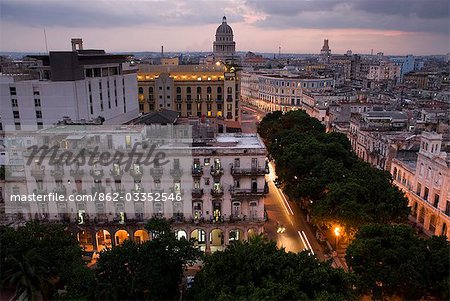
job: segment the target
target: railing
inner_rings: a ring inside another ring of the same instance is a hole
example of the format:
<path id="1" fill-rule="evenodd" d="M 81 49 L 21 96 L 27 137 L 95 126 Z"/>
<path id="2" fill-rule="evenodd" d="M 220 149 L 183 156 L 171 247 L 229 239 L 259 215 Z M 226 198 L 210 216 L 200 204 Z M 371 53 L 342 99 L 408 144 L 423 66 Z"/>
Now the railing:
<path id="1" fill-rule="evenodd" d="M 153 168 L 151 168 L 150 171 L 150 175 L 156 178 L 158 178 L 162 176 L 163 174 L 163 168 L 157 167 Z"/>
<path id="2" fill-rule="evenodd" d="M 143 173 L 143 172 L 142 168 L 135 169 L 133 168 L 131 169 L 130 170 L 130 175 L 135 178 L 139 178 L 142 177 Z"/>
<path id="3" fill-rule="evenodd" d="M 62 178 L 64 175 L 64 169 L 62 168 L 56 168 L 53 170 L 51 170 L 51 176 L 55 177 L 56 178 Z"/>
<path id="4" fill-rule="evenodd" d="M 210 174 L 215 177 L 217 177 L 223 175 L 223 169 L 224 168 L 220 167 L 211 166 Z"/>
<path id="5" fill-rule="evenodd" d="M 197 198 L 201 198 L 203 195 L 203 189 L 199 189 L 199 188 L 197 189 L 193 189 L 192 192 L 192 197 Z"/>
<path id="6" fill-rule="evenodd" d="M 221 188 L 212 188 L 211 191 L 211 195 L 214 197 L 219 197 L 223 196 L 224 192 L 223 187 L 219 187 Z"/>
<path id="7" fill-rule="evenodd" d="M 262 176 L 269 173 L 269 168 L 267 167 L 253 167 L 249 169 L 241 168 L 237 168 L 232 166 L 231 169 L 231 174 L 235 176 Z"/>
<path id="8" fill-rule="evenodd" d="M 182 176 L 183 172 L 183 170 L 179 168 L 175 168 L 170 170 L 170 175 L 175 178 L 178 178 Z"/>
<path id="9" fill-rule="evenodd" d="M 122 176 L 124 172 L 122 168 L 114 168 L 110 170 L 110 175 L 114 177 L 120 177 Z"/>
<path id="10" fill-rule="evenodd" d="M 243 196 L 241 197 L 250 196 L 262 196 L 268 193 L 268 188 L 260 189 L 243 189 L 231 187 L 230 190 L 232 197 L 236 197 Z"/>
<path id="11" fill-rule="evenodd" d="M 74 169 L 70 169 L 70 176 L 74 177 L 75 178 L 80 178 L 84 176 L 84 170 L 80 168 L 76 168 Z"/>
<path id="12" fill-rule="evenodd" d="M 102 178 L 104 175 L 104 171 L 101 169 L 92 169 L 90 172 L 91 176 L 97 179 L 100 178 Z"/>
<path id="13" fill-rule="evenodd" d="M 192 169 L 192 175 L 195 176 L 199 176 L 203 175 L 203 167 L 200 166 L 196 167 L 193 166 Z"/>
<path id="14" fill-rule="evenodd" d="M 39 167 L 41 168 L 33 168 L 31 171 L 31 176 L 35 177 L 40 178 L 45 176 L 45 168 L 43 167 Z"/>

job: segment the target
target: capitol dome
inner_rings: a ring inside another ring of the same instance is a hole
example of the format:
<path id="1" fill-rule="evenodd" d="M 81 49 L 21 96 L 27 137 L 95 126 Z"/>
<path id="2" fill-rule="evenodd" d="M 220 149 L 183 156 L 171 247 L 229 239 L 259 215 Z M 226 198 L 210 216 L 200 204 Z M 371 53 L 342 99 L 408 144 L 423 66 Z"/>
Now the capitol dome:
<path id="1" fill-rule="evenodd" d="M 216 31 L 216 36 L 219 35 L 233 35 L 233 31 L 231 27 L 227 24 L 226 16 L 224 16 L 222 22 L 223 23 L 219 26 L 218 27 Z"/>

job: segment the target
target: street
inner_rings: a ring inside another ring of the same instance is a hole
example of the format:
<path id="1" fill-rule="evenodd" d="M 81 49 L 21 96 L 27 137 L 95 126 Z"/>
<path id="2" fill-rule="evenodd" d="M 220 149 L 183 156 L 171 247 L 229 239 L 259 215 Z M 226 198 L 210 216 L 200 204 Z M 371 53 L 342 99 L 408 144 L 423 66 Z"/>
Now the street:
<path id="1" fill-rule="evenodd" d="M 277 188 L 273 182 L 276 177 L 274 166 L 272 162 L 269 164 L 270 174 L 266 175 L 266 180 L 269 186 L 269 191 L 264 200 L 266 209 L 268 216 L 268 220 L 265 225 L 265 232 L 267 236 L 277 242 L 277 247 L 284 247 L 287 251 L 296 252 L 300 252 L 304 250 L 309 250 L 321 260 L 325 259 L 323 250 L 316 238 L 314 233 L 312 233 L 304 215 L 297 204 L 288 200 L 281 189 Z M 241 108 L 241 112 L 247 112 L 241 114 L 241 119 L 242 129 L 244 133 L 252 133 L 256 132 L 258 122 L 264 117 L 265 113 L 250 106 L 244 104 Z M 285 228 L 284 233 L 278 233 L 277 230 L 280 226 Z"/>

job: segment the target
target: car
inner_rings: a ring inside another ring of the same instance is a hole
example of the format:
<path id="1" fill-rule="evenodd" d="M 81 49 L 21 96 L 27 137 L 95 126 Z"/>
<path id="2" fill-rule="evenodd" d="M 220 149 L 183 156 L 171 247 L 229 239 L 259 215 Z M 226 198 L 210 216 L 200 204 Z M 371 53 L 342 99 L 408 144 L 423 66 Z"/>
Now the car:
<path id="1" fill-rule="evenodd" d="M 281 184 L 281 181 L 277 178 L 273 181 L 274 183 L 274 185 L 278 188 L 280 188 Z"/>

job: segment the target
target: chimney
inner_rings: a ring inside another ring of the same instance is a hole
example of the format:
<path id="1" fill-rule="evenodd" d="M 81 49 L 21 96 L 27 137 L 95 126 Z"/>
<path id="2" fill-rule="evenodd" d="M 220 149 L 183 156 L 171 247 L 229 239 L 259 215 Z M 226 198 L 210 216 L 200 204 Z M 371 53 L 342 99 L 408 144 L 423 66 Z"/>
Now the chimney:
<path id="1" fill-rule="evenodd" d="M 164 56 L 164 49 L 162 44 L 161 49 L 161 58 L 165 57 Z"/>

